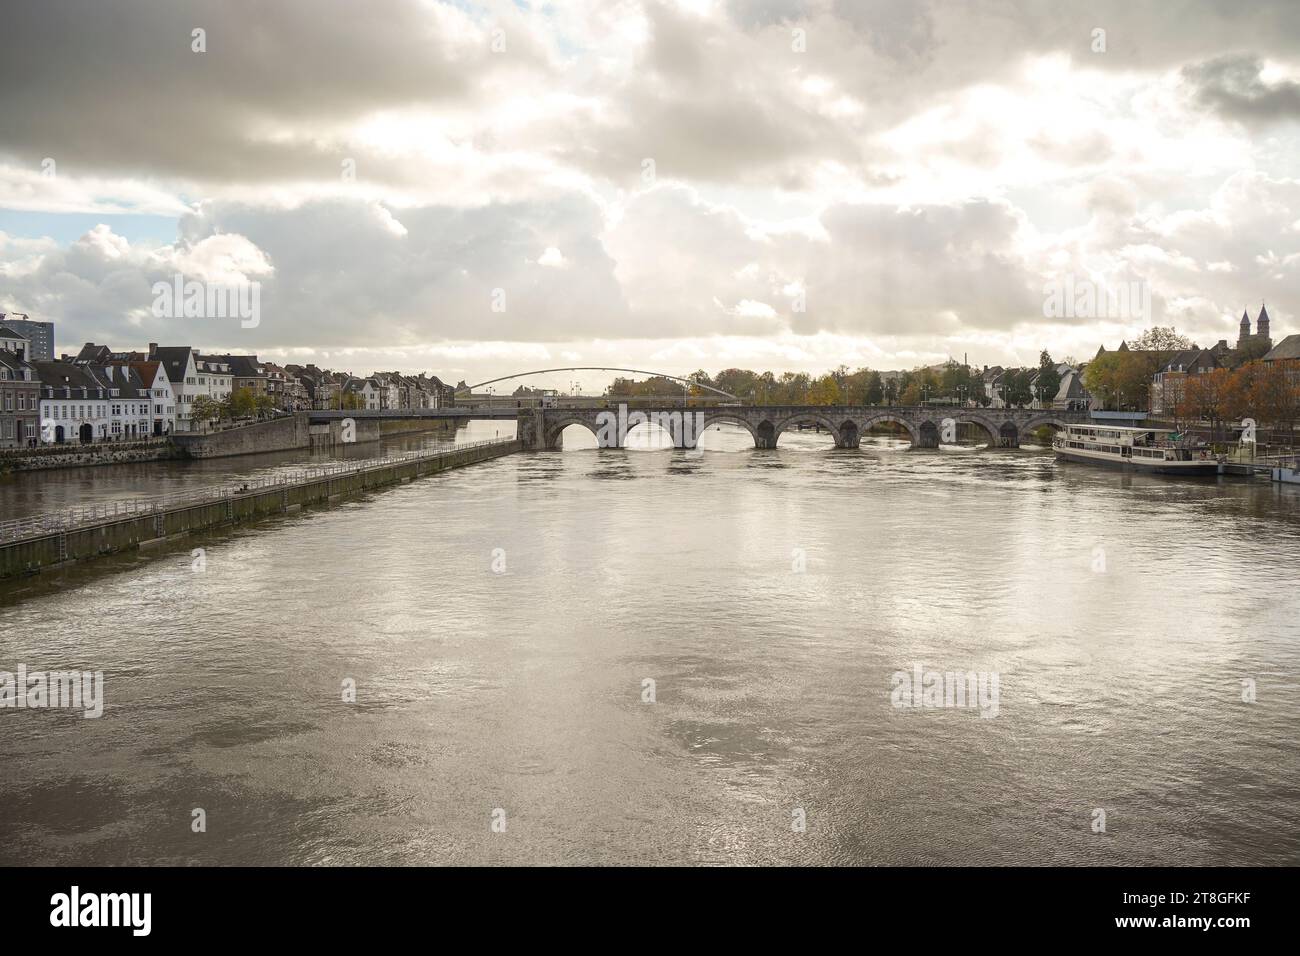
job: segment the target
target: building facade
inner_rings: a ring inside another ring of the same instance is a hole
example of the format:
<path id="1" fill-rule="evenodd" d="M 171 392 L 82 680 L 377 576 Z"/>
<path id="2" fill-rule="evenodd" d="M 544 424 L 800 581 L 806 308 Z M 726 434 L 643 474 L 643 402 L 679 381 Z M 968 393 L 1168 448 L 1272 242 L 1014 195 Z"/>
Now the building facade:
<path id="1" fill-rule="evenodd" d="M 32 321 L 26 314 L 11 312 L 9 313 L 0 313 L 0 325 L 8 326 L 26 338 L 31 343 L 28 351 L 29 361 L 52 361 L 54 357 L 54 322 Z"/>
<path id="2" fill-rule="evenodd" d="M 0 349 L 0 448 L 27 447 L 36 444 L 38 437 L 40 384 L 34 367 L 22 354 L 6 349 Z"/>

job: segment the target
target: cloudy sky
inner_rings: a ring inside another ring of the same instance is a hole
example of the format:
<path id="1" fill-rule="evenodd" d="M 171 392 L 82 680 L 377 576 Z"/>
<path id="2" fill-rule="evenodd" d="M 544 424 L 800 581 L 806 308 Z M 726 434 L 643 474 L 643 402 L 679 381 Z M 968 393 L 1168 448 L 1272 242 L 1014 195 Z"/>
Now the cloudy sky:
<path id="1" fill-rule="evenodd" d="M 1145 316 L 1045 317 L 1046 290 L 1066 280 L 1149 290 L 1151 323 L 1173 325 L 1204 344 L 1235 336 L 1241 309 L 1268 301 L 1275 339 L 1300 329 L 1300 2 L 1045 0 L 601 0 L 436 3 L 429 0 L 212 0 L 10 0 L 0 35 L 0 308 L 55 321 L 60 351 L 91 340 L 121 347 L 182 343 L 344 368 L 422 370 L 472 382 L 534 367 L 614 364 L 679 373 L 730 366 L 817 371 L 838 365 L 903 368 L 965 355 L 975 364 L 1035 361 L 1039 348 L 1082 358 L 1145 327 Z M 153 284 L 180 273 L 199 282 L 260 282 L 260 322 L 155 316 Z"/>

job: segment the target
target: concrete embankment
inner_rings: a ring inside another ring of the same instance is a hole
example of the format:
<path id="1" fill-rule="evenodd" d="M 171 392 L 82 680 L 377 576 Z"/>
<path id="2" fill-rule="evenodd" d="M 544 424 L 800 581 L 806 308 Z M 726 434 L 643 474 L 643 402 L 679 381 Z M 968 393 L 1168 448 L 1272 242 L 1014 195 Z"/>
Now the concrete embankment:
<path id="1" fill-rule="evenodd" d="M 280 419 L 202 434 L 179 433 L 172 438 L 182 456 L 199 459 L 227 457 L 302 449 L 328 450 L 352 443 L 361 444 L 378 441 L 384 436 L 433 430 L 448 430 L 454 436 L 455 424 L 447 419 L 400 419 L 354 418 L 346 425 L 340 420 L 311 424 L 308 413 L 297 413 Z"/>
<path id="2" fill-rule="evenodd" d="M 350 495 L 510 454 L 522 449 L 519 441 L 484 442 L 438 453 L 383 460 L 377 464 L 360 464 L 312 470 L 290 480 L 269 481 L 247 490 L 239 489 L 194 500 L 132 503 L 133 513 L 90 518 L 64 519 L 64 527 L 48 531 L 10 527 L 6 533 L 8 540 L 0 537 L 0 579 L 37 572 L 71 562 L 163 542 L 170 538 L 296 510 L 305 505 L 323 504 Z M 28 521 L 57 524 L 62 516 L 55 515 Z"/>

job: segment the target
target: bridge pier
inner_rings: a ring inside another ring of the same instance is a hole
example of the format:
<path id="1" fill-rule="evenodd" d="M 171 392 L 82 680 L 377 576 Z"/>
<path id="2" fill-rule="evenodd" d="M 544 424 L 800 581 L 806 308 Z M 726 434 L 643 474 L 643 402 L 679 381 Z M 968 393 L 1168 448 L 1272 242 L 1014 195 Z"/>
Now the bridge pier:
<path id="1" fill-rule="evenodd" d="M 517 438 L 521 441 L 523 450 L 530 451 L 555 450 L 547 446 L 545 438 L 545 414 L 541 408 L 521 410 L 516 417 L 517 427 Z"/>
<path id="2" fill-rule="evenodd" d="M 834 434 L 835 445 L 836 449 L 856 449 L 860 448 L 860 442 L 858 426 L 852 421 L 843 422 Z"/>

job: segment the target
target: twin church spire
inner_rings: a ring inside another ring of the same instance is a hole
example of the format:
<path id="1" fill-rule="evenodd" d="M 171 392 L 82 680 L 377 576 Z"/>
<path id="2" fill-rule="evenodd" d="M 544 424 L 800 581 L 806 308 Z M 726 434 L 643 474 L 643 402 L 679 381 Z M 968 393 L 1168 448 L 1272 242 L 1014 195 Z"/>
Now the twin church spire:
<path id="1" fill-rule="evenodd" d="M 1241 319 L 1238 344 L 1239 348 L 1252 338 L 1271 341 L 1270 332 L 1270 321 L 1266 308 L 1262 302 L 1256 326 L 1256 333 L 1252 336 L 1250 319 L 1248 311 L 1244 311 Z"/>

